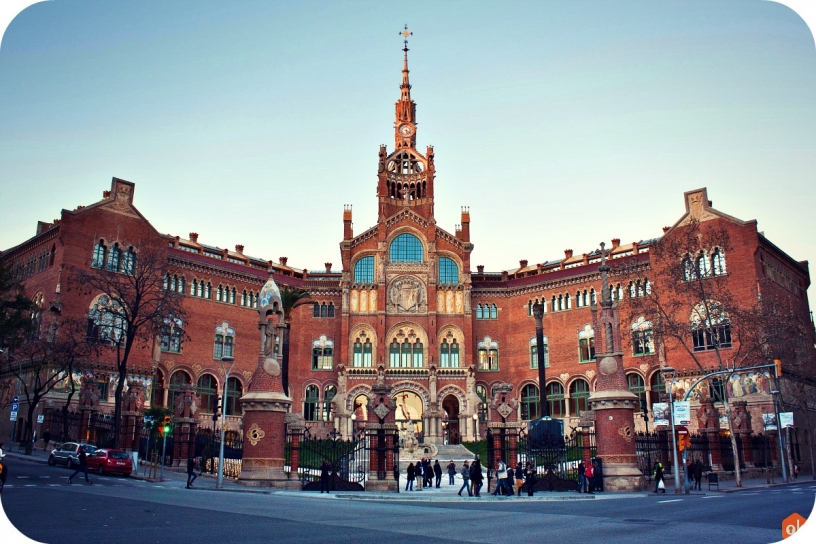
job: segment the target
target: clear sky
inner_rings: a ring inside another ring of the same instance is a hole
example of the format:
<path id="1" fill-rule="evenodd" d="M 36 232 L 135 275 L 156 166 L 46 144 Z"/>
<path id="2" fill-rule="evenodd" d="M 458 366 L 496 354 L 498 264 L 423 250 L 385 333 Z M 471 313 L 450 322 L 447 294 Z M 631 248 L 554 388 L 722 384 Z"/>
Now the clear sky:
<path id="1" fill-rule="evenodd" d="M 136 183 L 136 205 L 159 231 L 185 237 L 194 230 L 204 243 L 229 248 L 244 243 L 246 254 L 276 261 L 283 255 L 297 268 L 322 269 L 325 261 L 339 268 L 343 204 L 354 204 L 355 233 L 363 232 L 377 221 L 375 196 L 378 145 L 393 147 L 393 106 L 399 95 L 403 23 L 414 33 L 409 45 L 412 92 L 418 111 L 418 148 L 435 145 L 436 215 L 439 226 L 453 232 L 462 205 L 470 205 L 474 263 L 496 271 L 561 257 L 566 248 L 585 253 L 617 236 L 625 243 L 656 237 L 684 212 L 682 192 L 706 185 L 715 208 L 742 219 L 756 219 L 768 238 L 798 260 L 816 261 L 816 187 L 816 51 L 810 30 L 798 15 L 783 5 L 757 0 L 439 2 L 105 1 L 57 0 L 28 7 L 10 24 L 0 46 L 0 249 L 13 246 L 33 235 L 37 221 L 58 218 L 60 210 L 98 201 L 114 175 Z"/>

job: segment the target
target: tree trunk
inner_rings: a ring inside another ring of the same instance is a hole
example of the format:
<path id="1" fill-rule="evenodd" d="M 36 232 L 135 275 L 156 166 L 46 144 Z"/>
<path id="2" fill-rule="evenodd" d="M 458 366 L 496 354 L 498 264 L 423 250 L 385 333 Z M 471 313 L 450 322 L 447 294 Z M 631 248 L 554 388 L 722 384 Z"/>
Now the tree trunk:
<path id="1" fill-rule="evenodd" d="M 733 429 L 731 414 L 731 409 L 729 404 L 727 401 L 727 395 L 724 395 L 723 403 L 727 417 L 729 433 L 734 456 L 735 470 L 734 468 L 735 478 L 735 483 L 736 487 L 742 487 L 742 479 L 740 467 L 740 458 L 738 445 L 736 440 L 736 436 Z"/>
<path id="2" fill-rule="evenodd" d="M 122 394 L 126 375 L 127 375 L 127 368 L 123 365 L 119 365 L 119 378 L 115 392 L 114 426 L 114 447 L 119 447 L 120 442 L 121 430 Z"/>
<path id="3" fill-rule="evenodd" d="M 38 399 L 35 397 L 34 403 L 29 399 L 27 414 L 27 419 L 24 431 L 24 439 L 26 443 L 25 448 L 25 455 L 32 455 L 32 447 L 33 427 L 33 422 L 34 412 L 38 403 Z"/>

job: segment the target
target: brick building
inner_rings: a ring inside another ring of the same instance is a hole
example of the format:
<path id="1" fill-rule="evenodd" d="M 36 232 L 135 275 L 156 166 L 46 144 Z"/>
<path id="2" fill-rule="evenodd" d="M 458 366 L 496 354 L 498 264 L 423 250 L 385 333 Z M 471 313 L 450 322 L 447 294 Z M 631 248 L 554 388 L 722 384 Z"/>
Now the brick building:
<path id="1" fill-rule="evenodd" d="M 108 267 L 123 270 L 145 244 L 162 247 L 170 268 L 165 287 L 183 294 L 188 322 L 172 322 L 152 348 L 140 347 L 131 362 L 132 377 L 144 381 L 148 404 L 169 407 L 182 384 L 198 385 L 201 425 L 209 426 L 223 380 L 219 358 L 233 354 L 236 366 L 228 384 L 228 427 L 241 428 L 239 398 L 247 389 L 259 352 L 257 297 L 269 276 L 280 286 L 307 290 L 311 297 L 291 312 L 289 395 L 309 426 L 334 427 L 345 434 L 366 419 L 365 401 L 380 373 L 393 389 L 400 426 L 412 421 L 426 442 L 470 440 L 483 432 L 492 388 L 499 383 L 511 384 L 519 403 L 518 418 L 529 421 L 540 413 L 533 303 L 545 303 L 546 389 L 551 414 L 575 428 L 586 411 L 595 380 L 594 337 L 590 308 L 600 296 L 600 252 L 592 247 L 534 264 L 523 261 L 501 272 L 487 272 L 471 265 L 470 210 L 462 207 L 461 222 L 451 232 L 437 225 L 434 216 L 434 149 L 417 150 L 416 106 L 411 98 L 406 47 L 399 99 L 395 106 L 394 149 L 380 146 L 377 184 L 378 216 L 373 226 L 355 236 L 350 205 L 344 208 L 340 271 L 294 269 L 283 256 L 276 261 L 246 255 L 240 244 L 234 250 L 205 245 L 194 232 L 185 238 L 160 233 L 134 206 L 135 184 L 116 178 L 98 203 L 62 212 L 59 220 L 38 223 L 36 235 L 1 254 L 41 309 L 42 331 L 59 315 L 88 318 L 96 334 L 105 335 L 105 323 L 94 323 L 94 307 L 107 302 L 71 287 L 70 268 Z M 684 193 L 686 212 L 664 231 L 665 237 L 678 236 L 692 219 L 729 230 L 732 250 L 694 256 L 694 265 L 713 275 L 726 275 L 736 299 L 756 300 L 760 283 L 788 301 L 800 321 L 811 322 L 806 293 L 810 281 L 807 263 L 794 260 L 757 231 L 755 221 L 743 221 L 713 209 L 705 188 Z M 679 369 L 675 390 L 684 392 L 703 373 L 677 345 L 658 349 L 650 333 L 649 321 L 634 318 L 622 340 L 628 382 L 647 414 L 636 414 L 636 425 L 653 427 L 651 404 L 668 399 L 658 370 L 663 363 Z M 625 310 L 631 300 L 648 294 L 661 271 L 651 269 L 650 251 L 657 239 L 625 243 L 613 238 L 608 256 L 612 264 L 626 264 L 632 275 L 612 277 L 613 297 Z M 723 385 L 734 399 L 746 400 L 754 431 L 762 431 L 761 414 L 772 412 L 769 376 L 740 374 Z M 103 357 L 94 366 L 104 406 L 111 407 L 116 378 L 112 362 Z M 0 402 L 7 407 L 16 382 L 7 377 L 0 388 Z M 54 407 L 66 393 L 63 385 L 51 395 Z M 9 433 L 7 416 L 3 416 L 0 433 Z M 701 335 L 700 352 L 710 349 Z"/>

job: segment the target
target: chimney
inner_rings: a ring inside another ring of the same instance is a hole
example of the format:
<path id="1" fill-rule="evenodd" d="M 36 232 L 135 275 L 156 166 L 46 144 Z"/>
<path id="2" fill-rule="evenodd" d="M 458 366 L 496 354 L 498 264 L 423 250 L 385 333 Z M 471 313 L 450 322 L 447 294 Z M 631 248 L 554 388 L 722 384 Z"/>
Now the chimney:
<path id="1" fill-rule="evenodd" d="M 328 262 L 324 263 L 326 273 L 331 273 L 332 269 L 332 263 Z"/>
<path id="2" fill-rule="evenodd" d="M 243 254 L 244 249 L 244 245 L 238 244 L 236 245 L 235 246 L 235 251 L 240 254 Z"/>
<path id="3" fill-rule="evenodd" d="M 509 277 L 508 272 L 506 271 L 502 271 L 502 281 L 507 281 Z"/>
<path id="4" fill-rule="evenodd" d="M 663 234 L 665 234 L 672 228 L 668 226 L 664 226 L 662 230 L 663 230 Z"/>
<path id="5" fill-rule="evenodd" d="M 519 263 L 521 269 L 526 268 L 528 264 L 528 260 L 520 260 Z"/>
<path id="6" fill-rule="evenodd" d="M 198 238 L 199 234 L 195 232 L 191 232 L 190 234 L 189 232 L 189 238 L 193 243 L 197 243 Z"/>
<path id="7" fill-rule="evenodd" d="M 103 199 L 107 199 L 110 198 L 111 193 L 112 192 L 108 190 L 104 190 L 103 193 Z"/>
<path id="8" fill-rule="evenodd" d="M 632 245 L 632 249 L 633 255 L 637 255 L 639 252 L 639 247 L 638 242 L 633 242 Z"/>
<path id="9" fill-rule="evenodd" d="M 456 238 L 461 240 L 462 238 L 462 228 L 460 224 L 455 224 L 455 236 Z"/>
<path id="10" fill-rule="evenodd" d="M 344 205 L 343 219 L 344 227 L 344 240 L 351 240 L 353 237 L 352 209 L 352 205 Z"/>
<path id="11" fill-rule="evenodd" d="M 589 255 L 588 253 L 584 253 L 582 254 L 583 260 L 583 264 L 585 265 L 589 263 Z"/>
<path id="12" fill-rule="evenodd" d="M 477 274 L 481 274 L 480 275 L 484 273 L 484 265 L 477 265 Z"/>
<path id="13" fill-rule="evenodd" d="M 41 221 L 38 221 L 36 233 L 38 235 L 43 232 L 44 232 L 54 225 L 53 224 Z"/>
<path id="14" fill-rule="evenodd" d="M 565 259 L 569 259 L 572 258 L 573 254 L 573 250 L 571 249 L 565 249 L 564 251 L 565 255 Z"/>
<path id="15" fill-rule="evenodd" d="M 620 239 L 618 238 L 613 238 L 612 241 L 612 249 L 615 249 L 619 247 L 620 245 Z"/>
<path id="16" fill-rule="evenodd" d="M 281 266 L 287 266 L 288 257 L 283 256 L 278 258 Z"/>
<path id="17" fill-rule="evenodd" d="M 470 242 L 470 234 L 469 225 L 470 221 L 469 206 L 463 206 L 461 209 L 461 234 L 460 239 L 465 242 Z"/>
<path id="18" fill-rule="evenodd" d="M 180 237 L 175 235 L 173 245 L 174 248 L 178 248 L 179 246 Z"/>

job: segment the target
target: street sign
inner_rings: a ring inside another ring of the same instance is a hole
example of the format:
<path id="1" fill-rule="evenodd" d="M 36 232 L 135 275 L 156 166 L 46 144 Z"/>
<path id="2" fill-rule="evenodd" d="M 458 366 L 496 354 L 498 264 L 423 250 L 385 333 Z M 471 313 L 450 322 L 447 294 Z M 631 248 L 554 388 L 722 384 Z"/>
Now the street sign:
<path id="1" fill-rule="evenodd" d="M 794 427 L 793 414 L 792 412 L 780 412 L 779 415 L 779 423 L 782 428 L 790 428 Z"/>
<path id="2" fill-rule="evenodd" d="M 19 405 L 16 401 L 11 404 L 11 411 L 15 412 L 19 411 Z"/>
<path id="3" fill-rule="evenodd" d="M 18 403 L 19 402 L 19 398 L 16 394 L 13 398 L 12 402 L 14 403 Z"/>
<path id="4" fill-rule="evenodd" d="M 677 426 L 676 429 L 675 429 L 678 435 L 687 434 L 689 433 L 687 427 L 680 425 L 682 426 Z"/>
<path id="5" fill-rule="evenodd" d="M 675 401 L 673 405 L 674 425 L 687 425 L 691 423 L 690 408 L 690 401 Z"/>
<path id="6" fill-rule="evenodd" d="M 11 411 L 10 414 L 10 421 L 16 421 L 17 417 L 17 411 Z"/>
<path id="7" fill-rule="evenodd" d="M 37 416 L 37 423 L 44 423 L 44 414 L 41 414 Z"/>

